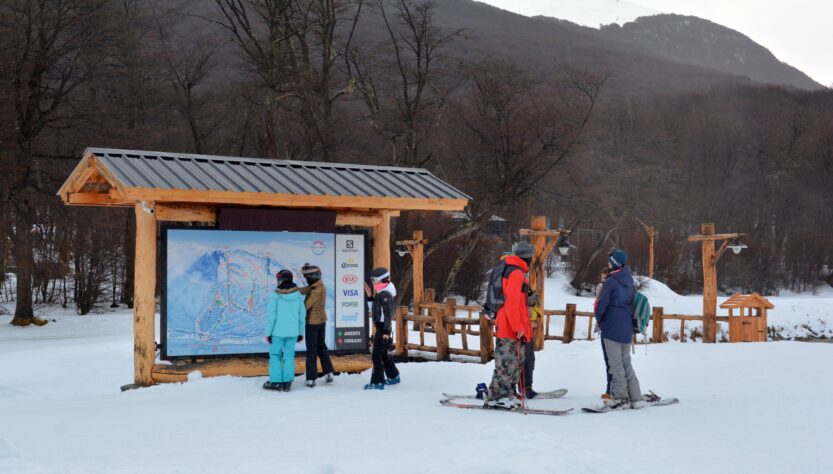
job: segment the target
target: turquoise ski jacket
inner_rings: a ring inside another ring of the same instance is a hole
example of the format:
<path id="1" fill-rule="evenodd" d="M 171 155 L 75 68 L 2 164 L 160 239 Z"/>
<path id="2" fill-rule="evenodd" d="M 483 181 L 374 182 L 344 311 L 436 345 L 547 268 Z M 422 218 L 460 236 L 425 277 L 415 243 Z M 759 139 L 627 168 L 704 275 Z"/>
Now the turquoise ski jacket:
<path id="1" fill-rule="evenodd" d="M 267 309 L 266 336 L 295 338 L 300 335 L 304 334 L 306 316 L 305 299 L 296 286 L 296 288 L 284 290 L 278 289 L 271 293 Z"/>

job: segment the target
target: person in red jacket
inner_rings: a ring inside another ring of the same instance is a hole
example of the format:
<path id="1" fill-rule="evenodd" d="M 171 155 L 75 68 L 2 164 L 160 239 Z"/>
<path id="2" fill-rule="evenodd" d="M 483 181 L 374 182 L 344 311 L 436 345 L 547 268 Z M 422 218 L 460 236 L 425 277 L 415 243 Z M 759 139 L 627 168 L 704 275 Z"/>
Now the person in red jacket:
<path id="1" fill-rule="evenodd" d="M 502 281 L 504 296 L 504 304 L 497 313 L 495 323 L 496 327 L 495 364 L 493 376 L 484 407 L 489 408 L 515 410 L 522 404 L 516 395 L 515 389 L 518 385 L 521 370 L 524 363 L 524 351 L 521 345 L 532 340 L 533 333 L 530 320 L 527 299 L 529 288 L 527 277 L 534 249 L 529 243 L 519 242 L 514 247 L 514 254 L 507 257 L 505 262 L 507 266 Z"/>

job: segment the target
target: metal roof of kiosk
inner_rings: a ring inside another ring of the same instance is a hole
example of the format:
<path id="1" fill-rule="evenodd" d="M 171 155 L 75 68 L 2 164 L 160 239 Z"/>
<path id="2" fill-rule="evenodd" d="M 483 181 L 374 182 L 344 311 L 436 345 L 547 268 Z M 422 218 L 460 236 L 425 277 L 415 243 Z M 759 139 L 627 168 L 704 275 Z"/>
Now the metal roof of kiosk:
<path id="1" fill-rule="evenodd" d="M 201 204 L 228 204 L 318 208 L 412 210 L 463 210 L 470 197 L 424 169 L 332 163 L 280 160 L 102 148 L 87 148 L 81 161 L 58 192 L 65 204 L 72 205 L 132 206 L 138 201 L 169 202 Z"/>

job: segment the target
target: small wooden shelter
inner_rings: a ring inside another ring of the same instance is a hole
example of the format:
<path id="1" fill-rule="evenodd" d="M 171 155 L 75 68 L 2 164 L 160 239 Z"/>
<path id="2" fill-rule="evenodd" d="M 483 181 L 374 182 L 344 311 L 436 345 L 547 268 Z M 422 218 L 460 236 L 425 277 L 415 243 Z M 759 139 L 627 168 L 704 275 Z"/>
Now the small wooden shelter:
<path id="1" fill-rule="evenodd" d="M 157 224 L 162 221 L 215 223 L 219 206 L 236 206 L 325 210 L 336 212 L 337 226 L 368 227 L 372 229 L 373 265 L 390 267 L 390 219 L 403 211 L 459 211 L 465 209 L 470 198 L 424 169 L 216 156 L 118 149 L 88 148 L 58 193 L 65 205 L 116 207 L 132 207 L 136 217 L 136 239 L 134 293 L 134 383 L 142 387 L 160 382 L 183 381 L 191 371 L 200 370 L 204 376 L 219 375 L 264 375 L 267 371 L 265 359 L 238 358 L 174 365 L 157 364 L 155 326 L 157 258 Z M 368 357 L 354 357 L 335 361 L 337 371 L 363 370 L 370 365 Z"/>
<path id="2" fill-rule="evenodd" d="M 771 302 L 754 291 L 752 294 L 735 294 L 720 305 L 720 309 L 729 309 L 729 342 L 767 342 L 767 310 L 775 308 Z M 738 310 L 739 314 L 735 315 L 734 310 Z"/>

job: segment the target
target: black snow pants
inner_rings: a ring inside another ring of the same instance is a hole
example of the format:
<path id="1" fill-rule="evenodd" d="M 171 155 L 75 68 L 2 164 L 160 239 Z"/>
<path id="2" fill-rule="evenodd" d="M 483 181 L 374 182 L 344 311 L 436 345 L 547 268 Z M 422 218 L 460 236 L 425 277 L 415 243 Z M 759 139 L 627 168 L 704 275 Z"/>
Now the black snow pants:
<path id="1" fill-rule="evenodd" d="M 371 379 L 371 383 L 376 384 L 384 383 L 386 378 L 390 379 L 399 375 L 399 371 L 395 366 L 393 362 L 389 357 L 389 347 L 392 342 L 390 336 L 386 341 L 383 337 L 382 325 L 377 323 L 373 343 L 373 347 L 371 357 L 373 363 L 373 367 Z"/>
<path id="2" fill-rule="evenodd" d="M 306 380 L 316 380 L 318 376 L 317 363 L 316 359 L 320 359 L 323 374 L 333 373 L 333 368 L 325 341 L 326 327 L 326 323 L 314 325 L 307 324 L 305 328 L 306 354 Z"/>

